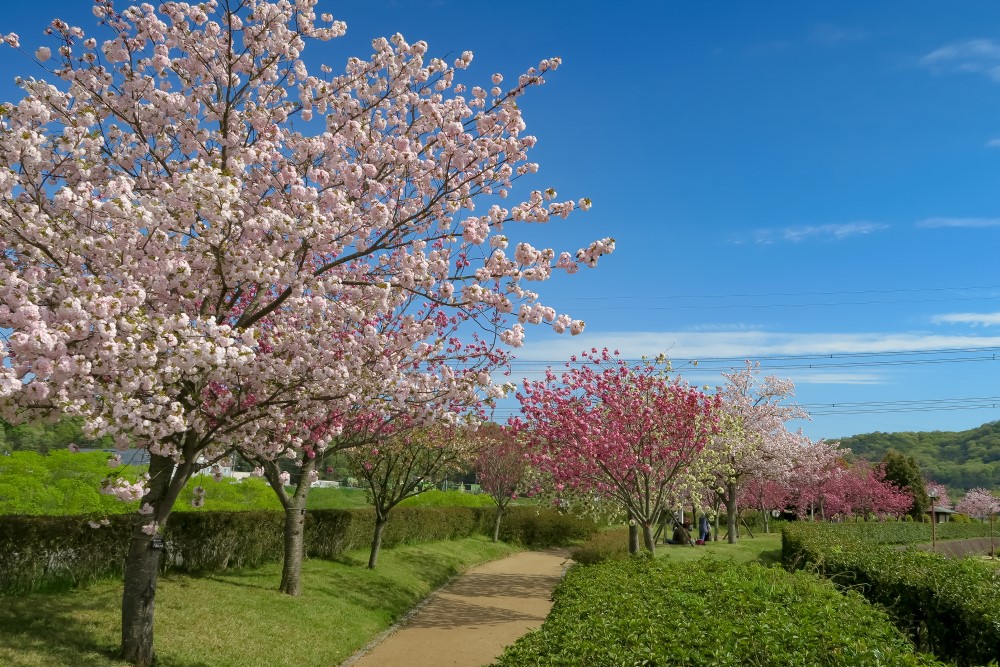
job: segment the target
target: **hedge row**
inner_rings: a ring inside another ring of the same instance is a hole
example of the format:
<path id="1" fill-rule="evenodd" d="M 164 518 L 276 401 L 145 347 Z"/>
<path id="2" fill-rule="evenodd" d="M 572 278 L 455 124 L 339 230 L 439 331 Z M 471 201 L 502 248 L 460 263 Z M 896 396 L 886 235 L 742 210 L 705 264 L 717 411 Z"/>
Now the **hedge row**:
<path id="1" fill-rule="evenodd" d="M 787 569 L 807 568 L 829 578 L 840 588 L 859 591 L 871 602 L 884 608 L 899 628 L 908 634 L 919 649 L 931 651 L 940 658 L 963 666 L 987 664 L 1000 658 L 1000 571 L 974 559 L 950 560 L 938 554 L 916 549 L 903 549 L 870 541 L 849 526 L 803 524 L 786 526 L 783 531 L 782 560 Z"/>
<path id="2" fill-rule="evenodd" d="M 867 522 L 848 522 L 840 524 L 827 524 L 831 530 L 844 532 L 870 543 L 881 544 L 901 544 L 930 543 L 932 539 L 931 523 L 888 521 L 869 521 Z M 990 536 L 990 523 L 962 523 L 953 521 L 937 524 L 935 531 L 938 540 L 964 539 Z M 799 525 L 810 522 L 793 522 Z"/>
<path id="3" fill-rule="evenodd" d="M 582 665 L 615 667 L 625 665 L 745 666 L 824 665 L 831 666 L 942 665 L 933 658 L 918 653 L 887 617 L 856 594 L 841 595 L 832 585 L 805 573 L 787 573 L 781 569 L 709 559 L 687 564 L 673 564 L 644 556 L 574 568 L 556 590 L 554 607 L 541 628 L 508 647 L 495 664 L 499 667 Z"/>
<path id="4" fill-rule="evenodd" d="M 85 517 L 0 516 L 0 592 L 10 593 L 81 584 L 122 573 L 132 515 L 107 516 L 108 525 L 92 529 Z M 169 518 L 165 534 L 166 549 L 161 563 L 164 571 L 199 572 L 248 567 L 283 559 L 283 513 L 266 511 L 239 512 L 174 513 Z M 391 514 L 381 542 L 386 547 L 408 543 L 459 538 L 479 534 L 492 534 L 493 509 L 485 508 L 397 507 Z M 307 557 L 333 559 L 348 550 L 369 546 L 374 528 L 374 510 L 364 509 L 310 511 L 307 515 L 305 541 Z M 549 509 L 510 507 L 502 523 L 501 540 L 532 546 L 551 546 L 585 538 L 596 530 L 594 523 Z"/>

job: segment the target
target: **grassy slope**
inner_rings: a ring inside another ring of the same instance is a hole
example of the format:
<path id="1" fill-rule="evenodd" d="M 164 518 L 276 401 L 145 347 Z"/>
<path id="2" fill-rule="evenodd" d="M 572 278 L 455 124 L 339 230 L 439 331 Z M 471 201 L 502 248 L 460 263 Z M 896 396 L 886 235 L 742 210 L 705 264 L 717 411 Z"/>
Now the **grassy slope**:
<path id="1" fill-rule="evenodd" d="M 402 547 L 383 550 L 377 571 L 366 570 L 367 553 L 353 552 L 336 562 L 310 560 L 304 565 L 303 596 L 294 599 L 275 592 L 280 579 L 280 563 L 253 570 L 215 574 L 202 577 L 170 576 L 161 578 L 157 593 L 155 644 L 161 667 L 188 667 L 276 665 L 335 665 L 347 658 L 454 573 L 484 561 L 508 555 L 517 549 L 503 543 L 494 545 L 482 537 Z M 121 584 L 115 580 L 65 594 L 0 597 L 0 664 L 15 667 L 61 665 L 85 667 L 125 664 L 112 659 L 118 643 Z"/>

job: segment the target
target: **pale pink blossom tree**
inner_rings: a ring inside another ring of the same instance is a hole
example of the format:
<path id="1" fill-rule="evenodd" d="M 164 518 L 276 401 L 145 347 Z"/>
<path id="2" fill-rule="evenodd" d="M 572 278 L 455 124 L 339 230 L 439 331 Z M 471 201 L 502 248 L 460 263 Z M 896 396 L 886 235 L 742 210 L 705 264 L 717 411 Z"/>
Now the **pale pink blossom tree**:
<path id="1" fill-rule="evenodd" d="M 750 478 L 779 480 L 788 472 L 804 442 L 803 436 L 788 429 L 787 424 L 790 420 L 808 418 L 807 413 L 796 405 L 787 402 L 793 395 L 794 383 L 771 376 L 760 379 L 760 364 L 747 361 L 744 369 L 723 375 L 728 382 L 717 391 L 723 402 L 725 427 L 713 443 L 713 448 L 718 450 L 722 464 L 719 469 L 719 494 L 727 510 L 728 542 L 737 542 L 737 525 L 739 506 L 739 494 L 743 482 Z"/>
<path id="2" fill-rule="evenodd" d="M 949 496 L 948 491 L 945 485 L 936 482 L 932 480 L 924 480 L 924 485 L 929 498 L 933 493 L 936 497 L 933 503 L 935 507 L 943 507 L 951 510 L 954 505 Z"/>
<path id="3" fill-rule="evenodd" d="M 995 548 L 994 525 L 996 515 L 1000 510 L 1000 499 L 987 489 L 981 488 L 976 488 L 967 492 L 963 498 L 956 507 L 957 511 L 981 519 L 989 518 L 991 531 L 991 550 L 990 555 L 995 558 L 996 552 Z"/>
<path id="4" fill-rule="evenodd" d="M 20 79 L 25 97 L 0 109 L 0 246 L 0 327 L 8 331 L 0 371 L 0 409 L 9 421 L 54 412 L 83 419 L 90 437 L 108 436 L 150 450 L 149 481 L 130 543 L 123 593 L 122 646 L 124 659 L 143 666 L 153 661 L 153 615 L 162 530 L 180 491 L 200 465 L 215 463 L 237 446 L 272 446 L 265 436 L 293 420 L 314 424 L 340 405 L 345 409 L 376 395 L 404 404 L 422 381 L 389 361 L 367 369 L 368 350 L 407 348 L 427 358 L 450 343 L 434 337 L 437 319 L 459 311 L 508 345 L 521 345 L 526 323 L 547 323 L 556 331 L 578 333 L 584 325 L 541 304 L 525 283 L 591 265 L 615 246 L 605 238 L 571 255 L 515 242 L 505 235 L 508 222 L 544 222 L 590 206 L 589 200 L 560 201 L 552 190 L 530 192 L 520 203 L 504 204 L 516 179 L 538 169 L 527 157 L 536 140 L 525 132 L 518 99 L 561 62 L 547 58 L 508 86 L 495 74 L 492 86 L 468 90 L 458 77 L 473 59 L 468 51 L 449 64 L 399 35 L 374 41 L 370 59 L 350 58 L 342 74 L 311 74 L 301 56 L 308 43 L 341 36 L 346 25 L 315 13 L 316 1 L 217 0 L 115 9 L 110 0 L 95 1 L 99 40 L 57 19 L 50 26 L 57 48 L 35 53 L 54 81 Z M 499 392 L 486 372 L 449 370 L 488 395 Z M 372 321 L 405 311 L 392 328 L 382 331 Z M 475 213 L 475 203 L 492 194 L 499 199 Z M 319 450 L 330 442 L 325 435 L 312 444 Z M 3 40 L 16 48 L 16 34 Z"/>
<path id="5" fill-rule="evenodd" d="M 579 494 L 595 494 L 616 500 L 641 529 L 646 550 L 655 551 L 652 529 L 664 508 L 674 506 L 704 484 L 714 461 L 701 455 L 712 436 L 718 432 L 719 398 L 707 396 L 678 379 L 667 378 L 666 367 L 655 362 L 630 363 L 607 351 L 594 349 L 570 360 L 561 376 L 548 369 L 544 380 L 525 380 L 519 396 L 523 416 L 511 423 L 531 447 L 531 464 L 549 476 L 557 491 L 566 486 Z"/>

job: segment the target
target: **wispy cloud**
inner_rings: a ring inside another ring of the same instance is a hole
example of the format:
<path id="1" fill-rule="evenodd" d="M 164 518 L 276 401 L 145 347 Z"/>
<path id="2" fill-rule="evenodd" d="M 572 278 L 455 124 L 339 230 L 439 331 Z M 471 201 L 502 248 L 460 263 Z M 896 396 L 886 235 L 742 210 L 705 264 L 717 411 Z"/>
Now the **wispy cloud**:
<path id="1" fill-rule="evenodd" d="M 952 313 L 936 315 L 932 318 L 932 322 L 940 324 L 970 324 L 974 326 L 993 326 L 1000 325 L 1000 312 L 992 313 Z"/>
<path id="2" fill-rule="evenodd" d="M 933 217 L 918 222 L 916 226 L 926 228 L 977 228 L 1000 227 L 1000 218 L 958 217 Z"/>
<path id="3" fill-rule="evenodd" d="M 1000 139 L 991 139 L 986 142 L 985 146 L 989 148 L 1000 148 Z"/>
<path id="4" fill-rule="evenodd" d="M 1000 82 L 1000 42 L 989 39 L 971 39 L 953 43 L 939 48 L 921 57 L 920 63 L 936 72 L 954 72 L 979 73 L 987 76 L 993 80 Z"/>
<path id="5" fill-rule="evenodd" d="M 793 373 L 791 377 L 796 385 L 805 384 L 822 384 L 826 385 L 830 384 L 843 385 L 873 385 L 884 384 L 886 381 L 884 377 L 880 375 L 872 373 L 853 373 L 833 372 L 827 373 L 817 372 L 815 373 L 797 374 Z"/>
<path id="6" fill-rule="evenodd" d="M 745 243 L 749 241 L 757 244 L 792 243 L 800 243 L 814 240 L 821 241 L 839 241 L 850 237 L 870 234 L 889 228 L 886 224 L 863 221 L 837 224 L 794 226 L 779 228 L 765 228 L 752 231 L 749 235 L 731 237 L 731 243 Z"/>
<path id="7" fill-rule="evenodd" d="M 772 332 L 762 331 L 728 332 L 664 331 L 660 332 L 587 332 L 575 337 L 561 337 L 529 343 L 515 353 L 519 361 L 560 362 L 590 347 L 618 349 L 625 358 L 635 358 L 663 353 L 676 360 L 708 360 L 714 358 L 752 359 L 780 355 L 817 355 L 922 351 L 944 349 L 1000 347 L 1000 336 L 949 335 L 916 333 L 890 333 L 886 332 L 854 333 L 823 332 L 819 333 Z"/>
<path id="8" fill-rule="evenodd" d="M 808 38 L 810 42 L 830 47 L 837 46 L 852 42 L 864 40 L 869 36 L 866 31 L 858 28 L 840 26 L 824 23 L 813 27 Z"/>

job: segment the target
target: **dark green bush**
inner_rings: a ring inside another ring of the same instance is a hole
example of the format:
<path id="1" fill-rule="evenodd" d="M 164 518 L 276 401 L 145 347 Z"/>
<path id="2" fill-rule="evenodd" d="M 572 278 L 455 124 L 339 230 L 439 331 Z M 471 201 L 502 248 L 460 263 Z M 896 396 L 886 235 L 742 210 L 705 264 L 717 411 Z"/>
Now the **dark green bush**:
<path id="1" fill-rule="evenodd" d="M 501 525 L 500 537 L 502 541 L 533 547 L 565 546 L 573 542 L 586 539 L 595 533 L 599 527 L 593 520 L 547 508 L 540 508 L 528 506 L 511 506 L 504 514 Z M 480 508 L 481 520 L 485 522 L 482 529 L 483 534 L 492 534 L 493 508 Z"/>
<path id="2" fill-rule="evenodd" d="M 790 574 L 774 568 L 716 560 L 677 565 L 644 556 L 574 568 L 556 590 L 554 607 L 542 627 L 507 648 L 496 664 L 501 667 L 518 667 L 532 665 L 614 667 L 626 665 L 744 666 L 864 666 L 941 665 L 932 658 L 914 653 L 913 647 L 884 614 L 853 593 L 842 595 L 831 585 L 805 573 Z"/>
<path id="3" fill-rule="evenodd" d="M 843 526 L 801 524 L 787 526 L 783 532 L 782 561 L 787 569 L 808 568 L 829 578 L 839 587 L 858 591 L 870 601 L 886 609 L 898 627 L 908 634 L 918 647 L 931 651 L 940 658 L 962 665 L 981 665 L 1000 658 L 1000 577 L 995 569 L 974 560 L 949 560 L 938 554 L 915 549 L 903 549 L 875 542 L 862 531 L 852 531 Z M 921 524 L 899 524 L 919 528 Z M 885 534 L 874 536 L 888 539 Z"/>
<path id="4" fill-rule="evenodd" d="M 0 516 L 0 592 L 25 592 L 47 587 L 82 584 L 121 573 L 134 514 L 107 516 L 108 525 L 94 529 L 88 523 L 88 517 Z M 283 512 L 253 511 L 249 512 L 173 512 L 165 530 L 165 550 L 161 563 L 164 571 L 201 572 L 254 566 L 283 559 Z M 397 507 L 392 511 L 383 536 L 383 547 L 408 543 L 454 539 L 477 534 L 492 534 L 493 509 L 489 508 L 446 507 Z M 375 518 L 372 508 L 310 511 L 306 516 L 305 547 L 307 557 L 332 559 L 349 549 L 369 547 L 373 535 Z M 552 509 L 511 508 L 505 516 L 501 538 L 533 547 L 561 545 L 589 536 L 597 528 L 592 522 L 559 513 Z"/>

